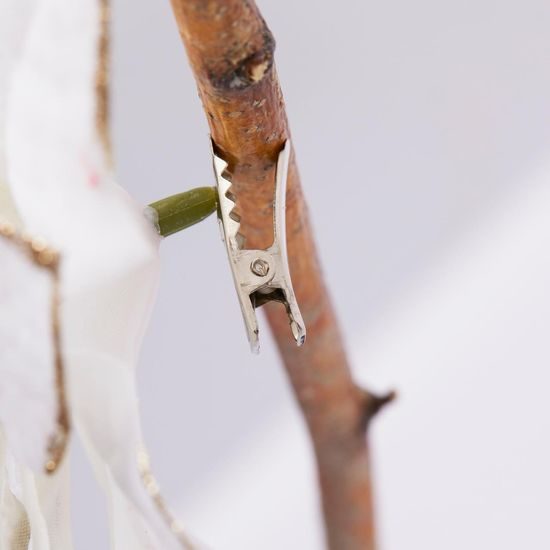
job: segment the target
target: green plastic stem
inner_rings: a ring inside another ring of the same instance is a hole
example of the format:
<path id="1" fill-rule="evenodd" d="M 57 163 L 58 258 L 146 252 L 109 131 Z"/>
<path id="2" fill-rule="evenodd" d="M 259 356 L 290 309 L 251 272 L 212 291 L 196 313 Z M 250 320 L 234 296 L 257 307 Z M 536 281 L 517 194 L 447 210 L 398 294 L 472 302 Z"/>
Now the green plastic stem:
<path id="1" fill-rule="evenodd" d="M 149 205 L 150 212 L 152 211 L 152 217 L 155 224 L 160 235 L 164 237 L 180 231 L 202 221 L 216 211 L 218 200 L 216 188 L 212 187 L 200 187 L 162 199 Z"/>

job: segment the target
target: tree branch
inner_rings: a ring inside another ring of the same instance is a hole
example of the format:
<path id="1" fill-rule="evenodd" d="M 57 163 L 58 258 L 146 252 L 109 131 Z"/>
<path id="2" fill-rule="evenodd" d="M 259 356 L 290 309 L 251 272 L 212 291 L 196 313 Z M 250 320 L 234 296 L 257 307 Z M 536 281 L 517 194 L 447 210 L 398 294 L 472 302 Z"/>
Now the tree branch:
<path id="1" fill-rule="evenodd" d="M 322 277 L 294 154 L 292 154 L 287 185 L 287 227 L 289 260 L 293 284 L 308 332 L 307 341 L 303 348 L 297 348 L 289 332 L 288 321 L 283 308 L 271 303 L 266 306 L 267 317 L 296 396 L 304 414 L 314 447 L 320 481 L 328 542 L 331 550 L 374 550 L 375 544 L 369 454 L 364 432 L 371 418 L 390 397 L 377 398 L 357 387 L 352 380 L 342 338 Z M 253 0 L 171 0 L 181 36 L 185 44 L 215 145 L 220 155 L 228 162 L 241 219 L 241 231 L 246 237 L 246 248 L 267 248 L 272 240 L 272 204 L 277 155 L 290 135 L 281 92 L 273 60 L 275 42 Z"/>

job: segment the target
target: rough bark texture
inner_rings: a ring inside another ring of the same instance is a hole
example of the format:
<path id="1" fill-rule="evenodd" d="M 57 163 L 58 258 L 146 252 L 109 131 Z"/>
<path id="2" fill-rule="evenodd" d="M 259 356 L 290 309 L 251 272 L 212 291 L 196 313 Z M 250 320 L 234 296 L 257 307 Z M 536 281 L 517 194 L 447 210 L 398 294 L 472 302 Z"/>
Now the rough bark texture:
<path id="1" fill-rule="evenodd" d="M 265 307 L 269 323 L 311 435 L 317 461 L 329 548 L 333 550 L 373 550 L 375 543 L 369 457 L 365 431 L 371 417 L 388 398 L 377 398 L 357 387 L 352 379 L 340 331 L 323 281 L 295 159 L 292 153 L 287 188 L 287 230 L 289 261 L 294 288 L 307 328 L 307 341 L 303 348 L 297 348 L 290 332 L 284 308 L 271 303 Z M 281 92 L 274 64 L 274 39 L 252 0 L 171 0 L 181 36 L 185 44 L 217 152 L 228 162 L 241 219 L 241 231 L 246 237 L 246 248 L 266 248 L 272 241 L 272 206 L 276 160 L 284 142 L 290 135 Z"/>

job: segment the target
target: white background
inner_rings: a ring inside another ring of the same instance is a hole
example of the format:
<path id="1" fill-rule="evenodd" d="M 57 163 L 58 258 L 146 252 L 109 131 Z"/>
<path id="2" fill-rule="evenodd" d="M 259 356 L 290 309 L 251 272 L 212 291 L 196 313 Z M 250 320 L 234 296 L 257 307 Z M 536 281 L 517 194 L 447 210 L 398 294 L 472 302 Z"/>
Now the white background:
<path id="1" fill-rule="evenodd" d="M 547 0 L 387 1 L 261 1 L 260 6 L 277 40 L 277 61 L 301 171 L 327 279 L 344 329 L 358 378 L 376 388 L 396 387 L 401 399 L 377 419 L 372 434 L 381 550 L 550 549 L 550 405 L 547 388 L 550 381 L 550 35 L 550 5 Z M 213 548 L 231 550 L 315 550 L 323 548 L 311 454 L 302 425 L 265 324 L 261 318 L 261 356 L 250 355 L 217 224 L 212 219 L 162 243 L 163 271 L 158 301 L 144 347 L 139 376 L 145 434 L 161 488 L 186 527 Z M 143 204 L 198 185 L 213 185 L 206 123 L 168 1 L 113 0 L 113 93 L 114 141 L 120 182 Z M 107 548 L 104 503 L 80 452 L 74 462 L 76 544 L 80 550 Z"/>

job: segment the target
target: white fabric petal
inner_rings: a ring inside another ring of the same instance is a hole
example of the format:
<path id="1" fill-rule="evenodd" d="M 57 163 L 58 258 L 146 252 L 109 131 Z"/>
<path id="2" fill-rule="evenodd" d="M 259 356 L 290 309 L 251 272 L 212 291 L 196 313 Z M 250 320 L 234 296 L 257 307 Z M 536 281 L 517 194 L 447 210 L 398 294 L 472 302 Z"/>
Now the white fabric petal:
<path id="1" fill-rule="evenodd" d="M 29 550 L 73 550 L 70 525 L 70 517 L 69 460 L 64 460 L 53 475 L 35 474 L 28 469 L 8 457 L 8 479 L 14 493 L 23 506 L 27 514 L 31 537 Z"/>
<path id="2" fill-rule="evenodd" d="M 142 214 L 142 210 L 113 180 L 110 167 L 97 130 L 96 74 L 100 31 L 100 0 L 38 0 L 38 5 L 24 52 L 16 71 L 10 96 L 7 130 L 8 173 L 17 207 L 28 229 L 42 235 L 62 253 L 62 327 L 63 354 L 68 371 L 69 398 L 73 417 L 87 449 L 98 478 L 109 496 L 113 547 L 118 550 L 174 550 L 189 546 L 160 504 L 158 492 L 149 473 L 140 470 L 140 453 L 143 446 L 139 421 L 134 372 L 141 342 L 156 290 L 159 266 L 158 249 L 159 237 Z M 38 542 L 33 550 L 48 550 L 55 548 Z M 43 487 L 38 487 L 38 499 L 43 493 Z"/>
<path id="3" fill-rule="evenodd" d="M 64 505 L 68 506 L 68 490 L 59 490 L 68 484 L 68 461 L 64 461 L 53 476 L 45 474 L 44 469 L 48 455 L 47 447 L 57 420 L 59 397 L 54 379 L 52 325 L 53 273 L 37 266 L 5 240 L 0 245 L 2 251 L 0 281 L 3 297 L 0 301 L 0 368 L 1 417 L 10 441 L 0 432 L 0 550 L 19 550 L 48 548 L 51 540 L 57 550 L 71 550 L 69 522 L 53 521 L 52 515 L 58 516 Z M 5 136 L 7 99 L 14 68 L 19 60 L 35 5 L 35 0 L 3 0 L 0 4 L 0 219 L 21 225 L 6 182 Z M 32 530 L 32 544 L 28 546 Z"/>
<path id="4" fill-rule="evenodd" d="M 2 270 L 0 277 L 0 309 L 3 313 L 0 317 L 0 421 L 3 425 L 11 451 L 17 460 L 39 473 L 43 471 L 50 456 L 48 450 L 52 436 L 57 432 L 58 403 L 52 314 L 55 279 L 52 271 L 35 263 L 27 249 L 8 238 L 0 236 L 0 263 Z"/>
<path id="5" fill-rule="evenodd" d="M 54 333 L 54 318 L 56 277 L 53 268 L 39 264 L 38 259 L 47 257 L 32 252 L 31 247 L 14 236 L 0 235 L 0 264 L 3 268 L 0 274 L 0 409 L 0 422 L 6 437 L 2 434 L 0 445 L 0 475 L 1 527 L 0 550 L 24 549 L 24 539 L 32 533 L 32 550 L 46 549 L 71 550 L 69 514 L 68 461 L 64 459 L 67 431 L 65 403 L 60 392 L 56 358 L 57 345 Z M 49 468 L 55 468 L 55 473 L 45 473 Z M 3 447 L 6 438 L 7 448 Z"/>
<path id="6" fill-rule="evenodd" d="M 28 517 L 24 507 L 15 495 L 9 482 L 7 463 L 7 450 L 4 435 L 0 429 L 0 550 L 27 550 L 30 537 L 30 526 Z"/>
<path id="7" fill-rule="evenodd" d="M 26 549 L 25 541 L 32 532 L 32 549 L 70 550 L 70 523 L 59 516 L 69 518 L 68 461 L 63 459 L 68 425 L 59 423 L 60 418 L 66 419 L 65 402 L 61 399 L 56 360 L 56 345 L 53 323 L 55 271 L 37 263 L 29 245 L 17 240 L 16 236 L 0 236 L 0 263 L 3 267 L 0 277 L 0 302 L 2 314 L 0 318 L 0 421 L 7 437 L 8 449 L 4 445 L 4 435 L 0 433 L 0 517 L 1 525 L 0 550 Z M 55 468 L 55 474 L 45 472 L 50 468 Z"/>
<path id="8" fill-rule="evenodd" d="M 18 60 L 27 32 L 36 0 L 1 0 L 0 5 L 0 188 L 5 187 L 5 126 L 8 89 L 14 67 Z M 0 201 L 0 215 L 5 216 L 6 192 L 3 188 L 0 195 L 4 200 Z"/>
<path id="9" fill-rule="evenodd" d="M 13 71 L 22 49 L 36 0 L 0 0 L 0 7 L 0 218 L 14 223 L 18 221 L 6 180 L 5 135 L 7 100 L 8 90 Z"/>

